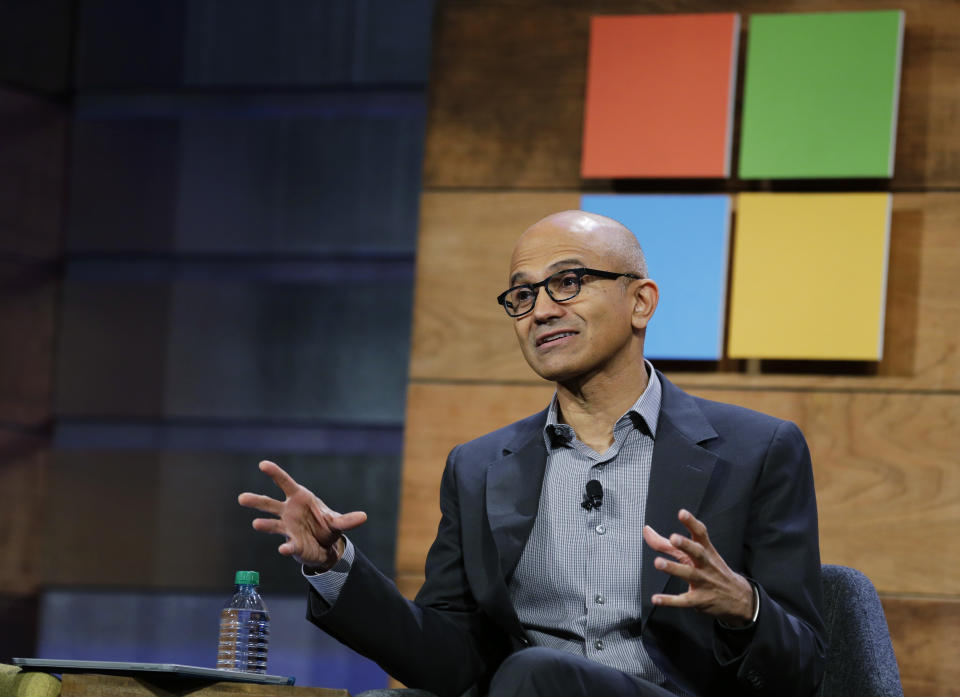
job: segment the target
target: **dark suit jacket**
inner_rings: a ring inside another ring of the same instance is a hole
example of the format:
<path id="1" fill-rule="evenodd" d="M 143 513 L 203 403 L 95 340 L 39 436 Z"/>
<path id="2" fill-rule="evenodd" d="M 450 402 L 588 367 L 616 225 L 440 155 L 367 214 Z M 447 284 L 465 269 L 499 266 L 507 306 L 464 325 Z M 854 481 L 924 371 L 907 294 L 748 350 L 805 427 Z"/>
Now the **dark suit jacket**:
<path id="1" fill-rule="evenodd" d="M 760 615 L 748 636 L 731 636 L 709 617 L 693 610 L 651 606 L 650 597 L 657 592 L 683 593 L 687 584 L 655 569 L 653 552 L 642 555 L 642 613 L 635 623 L 652 658 L 676 685 L 694 695 L 756 694 L 783 697 L 812 695 L 821 679 L 824 653 L 816 506 L 809 454 L 801 432 L 791 423 L 745 409 L 689 396 L 660 375 L 663 391 L 646 507 L 646 522 L 663 535 L 687 534 L 677 519 L 679 508 L 686 508 L 706 524 L 713 544 L 730 567 L 754 581 L 760 592 Z M 374 660 L 407 685 L 427 689 L 443 697 L 455 697 L 475 683 L 482 689 L 505 656 L 526 646 L 525 633 L 510 602 L 507 581 L 516 566 L 535 519 L 547 455 L 543 439 L 545 411 L 455 448 L 449 455 L 440 490 L 442 518 L 426 564 L 426 580 L 414 603 L 408 601 L 359 552 L 338 600 L 332 607 L 311 590 L 308 618 L 351 647 Z"/>

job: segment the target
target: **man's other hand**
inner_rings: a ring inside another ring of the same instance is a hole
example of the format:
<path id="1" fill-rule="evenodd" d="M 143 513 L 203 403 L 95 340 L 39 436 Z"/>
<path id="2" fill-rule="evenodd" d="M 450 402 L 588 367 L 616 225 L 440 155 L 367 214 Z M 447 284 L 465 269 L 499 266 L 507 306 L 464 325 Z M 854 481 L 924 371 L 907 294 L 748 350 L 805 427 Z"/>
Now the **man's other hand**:
<path id="1" fill-rule="evenodd" d="M 706 526 L 688 511 L 682 509 L 677 516 L 690 533 L 690 538 L 675 534 L 668 540 L 655 531 L 648 525 L 644 526 L 643 535 L 647 544 L 656 551 L 673 557 L 676 561 L 671 561 L 663 557 L 657 557 L 654 563 L 656 568 L 686 581 L 689 585 L 688 591 L 678 595 L 656 594 L 651 597 L 654 605 L 678 607 L 690 607 L 714 617 L 729 626 L 745 626 L 751 622 L 754 614 L 754 593 L 750 582 L 730 569 L 710 541 Z"/>
<path id="2" fill-rule="evenodd" d="M 277 516 L 274 518 L 255 518 L 251 527 L 261 532 L 282 535 L 287 539 L 277 548 L 280 554 L 292 557 L 305 566 L 322 571 L 331 568 L 343 554 L 343 533 L 353 529 L 365 522 L 367 518 L 366 513 L 358 511 L 342 514 L 333 511 L 309 490 L 299 484 L 274 462 L 262 461 L 259 465 L 260 470 L 269 476 L 285 495 L 285 501 L 280 501 L 269 496 L 244 492 L 237 497 L 240 505 Z"/>

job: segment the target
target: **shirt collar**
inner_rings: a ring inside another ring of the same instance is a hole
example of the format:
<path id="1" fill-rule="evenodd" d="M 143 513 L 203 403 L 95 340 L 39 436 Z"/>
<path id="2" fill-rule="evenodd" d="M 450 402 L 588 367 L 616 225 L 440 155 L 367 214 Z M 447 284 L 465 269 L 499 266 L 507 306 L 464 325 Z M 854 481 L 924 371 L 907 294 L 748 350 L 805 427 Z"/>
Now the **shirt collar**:
<path id="1" fill-rule="evenodd" d="M 644 362 L 647 369 L 648 379 L 646 388 L 631 408 L 620 417 L 615 425 L 615 429 L 619 427 L 627 420 L 632 422 L 633 426 L 655 439 L 662 396 L 662 385 L 653 366 L 646 358 Z M 544 438 L 548 451 L 565 444 L 576 436 L 569 424 L 558 423 L 558 403 L 556 392 L 549 406 L 544 432 Z"/>

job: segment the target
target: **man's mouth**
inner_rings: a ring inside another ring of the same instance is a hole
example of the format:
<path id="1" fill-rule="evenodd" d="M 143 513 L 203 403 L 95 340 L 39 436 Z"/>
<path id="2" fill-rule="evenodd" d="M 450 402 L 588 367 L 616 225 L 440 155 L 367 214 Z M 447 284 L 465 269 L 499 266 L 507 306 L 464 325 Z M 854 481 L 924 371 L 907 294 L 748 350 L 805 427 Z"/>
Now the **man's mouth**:
<path id="1" fill-rule="evenodd" d="M 536 340 L 535 345 L 538 347 L 544 346 L 558 341 L 564 338 L 578 334 L 574 331 L 563 331 L 561 332 L 552 333 L 541 337 Z"/>

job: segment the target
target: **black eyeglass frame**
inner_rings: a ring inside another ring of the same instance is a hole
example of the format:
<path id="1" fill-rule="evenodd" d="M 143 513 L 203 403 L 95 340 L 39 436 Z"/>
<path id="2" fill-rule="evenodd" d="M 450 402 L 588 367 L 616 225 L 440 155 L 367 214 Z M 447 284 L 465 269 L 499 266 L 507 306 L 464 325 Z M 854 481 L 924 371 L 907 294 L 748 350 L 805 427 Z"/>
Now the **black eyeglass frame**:
<path id="1" fill-rule="evenodd" d="M 616 279 L 622 277 L 626 277 L 642 281 L 642 276 L 630 273 L 620 273 L 582 267 L 576 267 L 559 270 L 537 283 L 520 284 L 507 289 L 497 297 L 497 302 L 502 306 L 509 316 L 514 318 L 524 316 L 533 310 L 539 293 L 539 288 L 543 287 L 551 299 L 559 303 L 571 300 L 578 296 L 583 287 L 582 280 L 583 276 L 590 275 L 605 279 Z M 548 284 L 551 279 L 559 275 L 571 273 L 576 274 L 578 290 L 569 297 L 562 299 L 557 299 L 550 290 Z M 507 307 L 505 298 L 512 292 L 521 288 L 527 288 L 534 292 L 530 308 L 514 315 Z"/>

